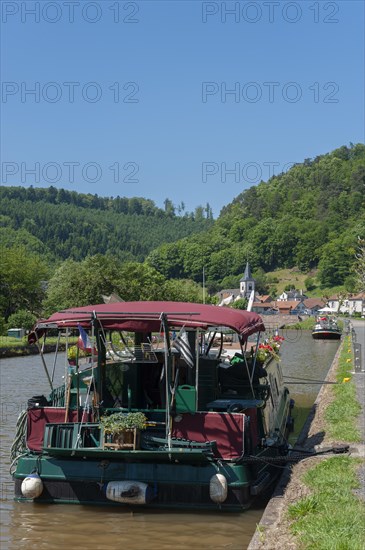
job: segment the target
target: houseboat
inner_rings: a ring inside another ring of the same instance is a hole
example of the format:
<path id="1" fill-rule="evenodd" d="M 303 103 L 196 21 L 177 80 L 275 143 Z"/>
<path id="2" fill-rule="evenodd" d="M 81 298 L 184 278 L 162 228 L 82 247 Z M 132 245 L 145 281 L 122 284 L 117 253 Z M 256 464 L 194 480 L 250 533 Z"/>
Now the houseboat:
<path id="1" fill-rule="evenodd" d="M 74 503 L 137 507 L 240 511 L 247 509 L 255 498 L 268 491 L 277 477 L 288 452 L 287 435 L 292 423 L 290 414 L 293 403 L 283 382 L 281 367 L 270 343 L 259 341 L 266 328 L 257 313 L 204 304 L 150 301 L 98 304 L 61 311 L 37 323 L 29 338 L 39 346 L 41 364 L 50 385 L 50 394 L 30 397 L 27 409 L 19 418 L 12 453 L 12 474 L 15 481 L 15 498 L 20 501 L 33 501 L 39 503 Z M 41 350 L 48 333 L 66 337 L 65 380 L 61 386 L 54 387 L 54 377 Z M 223 335 L 228 331 L 237 334 L 238 349 L 223 350 Z M 70 336 L 79 337 L 76 347 L 70 345 Z"/>
<path id="2" fill-rule="evenodd" d="M 341 339 L 342 332 L 338 325 L 337 320 L 334 316 L 326 315 L 321 315 L 317 317 L 315 325 L 312 332 L 312 337 L 315 339 Z"/>

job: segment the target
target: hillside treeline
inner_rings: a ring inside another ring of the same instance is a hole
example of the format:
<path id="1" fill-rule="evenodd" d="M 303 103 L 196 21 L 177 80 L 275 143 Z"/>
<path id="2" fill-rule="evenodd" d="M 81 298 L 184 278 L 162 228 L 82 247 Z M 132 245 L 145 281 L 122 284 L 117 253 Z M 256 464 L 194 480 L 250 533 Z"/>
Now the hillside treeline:
<path id="1" fill-rule="evenodd" d="M 230 204 L 223 209 L 218 219 L 214 222 L 209 205 L 197 208 L 193 214 L 184 213 L 183 204 L 179 207 L 177 216 L 172 201 L 166 198 L 164 210 L 157 208 L 152 201 L 141 198 L 102 198 L 95 195 L 85 195 L 54 188 L 42 189 L 15 187 L 0 187 L 0 332 L 4 323 L 21 324 L 26 315 L 42 315 L 66 307 L 102 301 L 103 296 L 116 292 L 123 300 L 154 299 L 201 301 L 207 298 L 202 291 L 203 271 L 207 288 L 212 293 L 222 288 L 236 288 L 248 258 L 254 271 L 260 292 L 268 292 L 266 273 L 275 269 L 297 267 L 306 273 L 315 267 L 322 289 L 343 286 L 346 291 L 364 290 L 357 287 L 359 278 L 354 267 L 359 237 L 365 237 L 365 144 L 351 145 L 293 166 L 289 171 L 244 191 Z"/>
<path id="2" fill-rule="evenodd" d="M 185 277 L 200 281 L 203 265 L 208 281 L 212 288 L 221 285 L 228 286 L 242 273 L 247 257 L 254 269 L 261 269 L 266 272 L 281 268 L 297 267 L 305 272 L 318 267 L 320 281 L 323 286 L 343 285 L 346 281 L 351 286 L 351 268 L 354 263 L 357 237 L 365 235 L 365 144 L 352 144 L 293 166 L 289 171 L 273 177 L 267 182 L 263 182 L 242 192 L 233 202 L 224 208 L 216 222 L 207 231 L 171 244 L 165 243 L 150 253 L 147 261 L 165 276 L 176 278 Z"/>
<path id="3" fill-rule="evenodd" d="M 69 258 L 80 260 L 89 255 L 102 254 L 111 254 L 120 259 L 143 261 L 147 254 L 162 243 L 171 242 L 208 228 L 213 222 L 210 206 L 197 207 L 193 213 L 184 213 L 183 205 L 179 205 L 180 215 L 176 215 L 175 208 L 169 199 L 165 199 L 165 210 L 158 208 L 152 200 L 141 198 L 105 198 L 89 194 L 82 194 L 53 187 L 47 188 L 0 187 L 0 241 L 9 246 L 16 244 L 25 245 L 28 249 L 42 254 L 53 260 L 65 260 Z"/>

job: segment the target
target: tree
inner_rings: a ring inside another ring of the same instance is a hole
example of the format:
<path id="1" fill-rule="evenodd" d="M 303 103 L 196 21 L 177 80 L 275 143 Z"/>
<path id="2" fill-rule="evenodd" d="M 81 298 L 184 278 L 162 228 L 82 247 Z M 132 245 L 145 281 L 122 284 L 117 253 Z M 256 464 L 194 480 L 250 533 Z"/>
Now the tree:
<path id="1" fill-rule="evenodd" d="M 31 253 L 23 246 L 19 246 L 6 248 L 3 245 L 0 249 L 0 314 L 7 320 L 11 314 L 21 309 L 26 309 L 32 313 L 39 314 L 41 310 L 41 305 L 44 294 L 44 282 L 48 277 L 48 269 L 46 265 L 38 255 Z"/>
<path id="2" fill-rule="evenodd" d="M 231 305 L 231 307 L 235 309 L 246 310 L 248 305 L 248 301 L 247 298 L 242 298 L 235 300 Z"/>
<path id="3" fill-rule="evenodd" d="M 73 307 L 82 306 L 95 303 L 102 303 L 103 300 L 102 295 L 109 295 L 113 292 L 119 293 L 117 282 L 120 275 L 121 266 L 121 262 L 109 256 L 96 255 L 92 257 L 88 257 L 80 263 L 73 260 L 67 260 L 56 270 L 49 282 L 45 304 L 45 308 L 48 314 L 58 310 Z"/>
<path id="4" fill-rule="evenodd" d="M 184 279 L 176 280 L 171 279 L 166 281 L 165 286 L 164 295 L 164 299 L 168 300 L 201 303 L 203 300 L 203 291 L 202 286 L 194 281 L 188 279 Z M 206 294 L 206 302 L 210 301 Z"/>
<path id="5" fill-rule="evenodd" d="M 164 288 L 165 280 L 164 276 L 155 269 L 146 263 L 130 262 L 126 262 L 122 266 L 115 281 L 117 292 L 125 301 L 150 300 L 159 300 L 164 299 Z"/>
<path id="6" fill-rule="evenodd" d="M 262 268 L 258 268 L 258 269 L 254 271 L 252 275 L 255 280 L 255 289 L 260 295 L 269 294 L 269 286 L 266 274 Z"/>
<path id="7" fill-rule="evenodd" d="M 356 260 L 353 269 L 355 276 L 355 286 L 359 292 L 365 292 L 365 239 L 358 236 L 358 243 L 355 256 Z"/>
<path id="8" fill-rule="evenodd" d="M 104 295 L 109 295 L 114 292 L 126 301 L 137 300 L 154 300 L 163 299 L 165 278 L 153 268 L 148 265 L 135 262 L 122 262 L 110 256 L 97 255 L 78 262 L 71 260 L 65 261 L 56 271 L 49 284 L 45 306 L 48 314 L 58 310 L 91 304 L 102 303 Z"/>
<path id="9" fill-rule="evenodd" d="M 167 198 L 164 201 L 164 205 L 165 213 L 169 216 L 174 216 L 175 214 L 175 208 L 171 200 Z"/>
<path id="10" fill-rule="evenodd" d="M 307 277 L 304 281 L 304 283 L 306 290 L 310 291 L 314 289 L 316 286 L 313 277 Z"/>
<path id="11" fill-rule="evenodd" d="M 37 319 L 35 315 L 26 310 L 19 310 L 19 311 L 9 316 L 8 321 L 8 328 L 22 328 L 27 330 L 31 330 L 35 323 Z"/>
<path id="12" fill-rule="evenodd" d="M 350 267 L 353 263 L 353 257 L 352 238 L 347 235 L 332 241 L 323 247 L 321 259 L 318 266 L 319 268 L 318 277 L 321 283 L 322 288 L 330 287 L 343 284 L 349 272 Z"/>

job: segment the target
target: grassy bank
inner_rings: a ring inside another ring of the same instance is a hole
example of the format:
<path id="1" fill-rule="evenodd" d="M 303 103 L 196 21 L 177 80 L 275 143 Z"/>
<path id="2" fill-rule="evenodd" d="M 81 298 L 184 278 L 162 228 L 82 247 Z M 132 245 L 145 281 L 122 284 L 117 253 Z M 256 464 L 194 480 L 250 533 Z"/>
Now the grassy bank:
<path id="1" fill-rule="evenodd" d="M 331 387 L 333 393 L 334 399 L 327 408 L 325 414 L 326 431 L 331 439 L 348 442 L 360 442 L 360 434 L 356 424 L 356 420 L 360 413 L 361 407 L 356 398 L 356 388 L 351 379 L 351 373 L 354 369 L 352 343 L 350 336 L 346 336 L 343 342 L 338 364 L 336 376 L 336 380 L 338 384 Z M 342 382 L 347 379 L 349 382 Z"/>
<path id="2" fill-rule="evenodd" d="M 364 504 L 354 495 L 353 490 L 357 488 L 359 484 L 356 474 L 356 469 L 360 461 L 346 456 L 340 456 L 324 460 L 316 466 L 306 472 L 302 479 L 304 483 L 311 491 L 310 495 L 289 506 L 288 511 L 289 517 L 292 521 L 291 530 L 300 542 L 299 548 L 315 550 L 364 550 Z"/>
<path id="3" fill-rule="evenodd" d="M 28 342 L 27 337 L 20 338 L 16 338 L 5 336 L 0 336 L 0 348 L 9 347 L 24 347 L 29 345 Z M 49 344 L 55 345 L 57 342 L 57 337 L 51 337 L 47 338 L 46 343 Z M 73 338 L 73 339 L 76 343 L 77 338 Z M 72 338 L 70 338 L 71 342 Z"/>
<path id="4" fill-rule="evenodd" d="M 315 322 L 315 318 L 313 317 L 307 317 L 302 320 L 302 321 L 291 324 L 285 325 L 285 329 L 306 330 L 312 330 L 314 327 Z"/>
<path id="5" fill-rule="evenodd" d="M 4 336 L 0 336 L 0 358 L 32 355 L 38 353 L 38 348 L 35 344 L 31 345 L 28 344 L 27 337 L 19 338 L 15 338 Z M 46 345 L 44 351 L 45 353 L 54 351 L 57 343 L 57 337 L 49 337 L 46 341 Z M 65 350 L 65 341 L 59 343 L 59 350 L 61 351 Z M 76 343 L 78 337 L 74 337 L 69 339 L 71 345 Z"/>
<path id="6" fill-rule="evenodd" d="M 356 472 L 362 460 L 343 455 L 323 460 L 303 475 L 302 481 L 308 489 L 308 495 L 288 507 L 287 516 L 290 521 L 290 529 L 298 542 L 298 549 L 313 550 L 364 550 L 364 520 L 365 504 L 354 494 L 354 490 L 360 486 Z M 332 399 L 325 411 L 324 417 L 326 437 L 339 442 L 359 442 L 361 438 L 357 425 L 357 418 L 360 413 L 361 408 L 356 398 L 356 389 L 351 377 L 351 372 L 354 368 L 351 337 L 347 335 L 343 341 L 336 371 L 336 381 L 339 383 L 328 388 L 332 393 Z"/>

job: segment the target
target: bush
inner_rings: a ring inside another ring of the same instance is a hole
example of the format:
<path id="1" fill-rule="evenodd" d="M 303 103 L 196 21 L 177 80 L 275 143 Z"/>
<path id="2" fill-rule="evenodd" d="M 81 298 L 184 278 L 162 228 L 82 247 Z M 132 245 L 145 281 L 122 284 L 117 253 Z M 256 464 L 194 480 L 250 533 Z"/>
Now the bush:
<path id="1" fill-rule="evenodd" d="M 305 286 L 308 291 L 314 290 L 316 287 L 314 280 L 312 277 L 307 277 L 304 281 Z"/>
<path id="2" fill-rule="evenodd" d="M 22 328 L 26 330 L 31 330 L 37 320 L 35 315 L 25 310 L 19 310 L 19 311 L 9 316 L 7 324 L 8 328 Z"/>
<path id="3" fill-rule="evenodd" d="M 236 309 L 240 309 L 244 310 L 246 309 L 248 304 L 248 300 L 245 298 L 240 298 L 232 303 L 231 306 L 232 308 Z"/>

